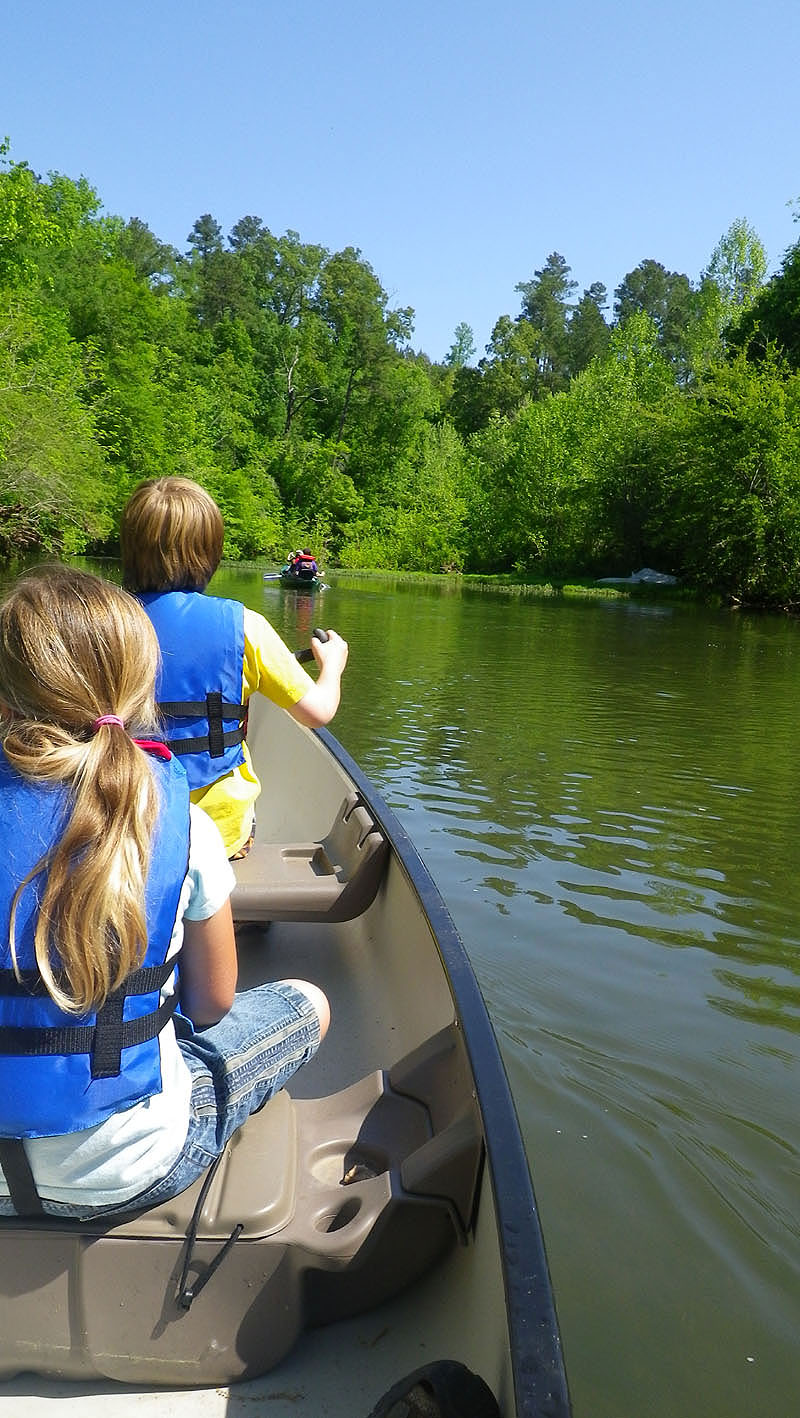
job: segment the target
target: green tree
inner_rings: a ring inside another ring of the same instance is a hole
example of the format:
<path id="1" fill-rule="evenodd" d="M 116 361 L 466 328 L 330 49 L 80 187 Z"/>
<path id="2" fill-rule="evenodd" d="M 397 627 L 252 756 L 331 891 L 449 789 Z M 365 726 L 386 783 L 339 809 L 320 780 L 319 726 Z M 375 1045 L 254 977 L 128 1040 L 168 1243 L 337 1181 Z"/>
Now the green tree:
<path id="1" fill-rule="evenodd" d="M 708 266 L 702 274 L 697 299 L 698 315 L 692 334 L 692 364 L 696 371 L 707 369 L 710 363 L 722 357 L 738 326 L 755 304 L 765 279 L 767 261 L 763 245 L 752 227 L 741 218 L 733 222 L 714 249 Z"/>
<path id="2" fill-rule="evenodd" d="M 223 247 L 222 227 L 211 214 L 206 213 L 196 220 L 187 238 L 187 243 L 192 249 L 195 255 L 202 261 L 222 251 Z"/>
<path id="3" fill-rule="evenodd" d="M 0 296 L 0 556 L 6 559 L 28 550 L 75 552 L 108 535 L 111 529 L 111 495 L 106 476 L 106 465 L 87 400 L 79 349 L 69 337 L 62 318 L 41 309 L 35 297 Z"/>
<path id="4" fill-rule="evenodd" d="M 647 258 L 626 275 L 615 291 L 615 314 L 617 322 L 622 325 L 634 314 L 640 312 L 646 314 L 654 323 L 663 352 L 672 363 L 679 379 L 685 378 L 691 365 L 691 329 L 698 316 L 697 299 L 687 276 L 667 270 L 661 263 Z"/>
<path id="5" fill-rule="evenodd" d="M 567 387 L 569 373 L 569 335 L 570 297 L 577 285 L 570 277 L 570 268 L 559 253 L 551 253 L 543 267 L 535 272 L 533 280 L 518 284 L 516 288 L 522 295 L 522 313 L 515 319 L 503 314 L 496 322 L 484 357 L 479 362 L 476 376 L 468 367 L 457 370 L 449 408 L 457 428 L 465 436 L 484 428 L 494 416 L 511 417 L 528 402 Z"/>
<path id="6" fill-rule="evenodd" d="M 608 352 L 574 379 L 568 390 L 528 405 L 513 419 L 495 418 L 467 444 L 473 464 L 472 487 L 469 502 L 470 556 L 480 569 L 532 571 L 561 577 L 568 574 L 615 573 L 620 562 L 639 556 L 645 541 L 643 531 L 649 511 L 648 484 L 637 449 L 643 427 L 656 415 L 666 397 L 677 397 L 672 370 L 658 347 L 657 331 L 647 316 L 637 312 L 622 329 L 613 331 Z"/>
<path id="7" fill-rule="evenodd" d="M 743 354 L 717 367 L 680 402 L 672 427 L 661 430 L 649 453 L 651 464 L 658 465 L 660 492 L 653 511 L 652 534 L 687 581 L 734 601 L 788 606 L 800 604 L 800 374 L 788 371 L 773 352 L 754 365 Z"/>
<path id="8" fill-rule="evenodd" d="M 650 534 L 650 520 L 653 508 L 655 475 L 648 449 L 682 400 L 670 363 L 662 349 L 654 322 L 644 312 L 637 312 L 611 332 L 607 355 L 596 360 L 572 382 L 569 395 L 579 409 L 583 430 L 578 440 L 580 457 L 586 472 L 588 511 L 583 566 L 601 575 L 626 574 L 643 565 L 662 565 L 665 571 L 673 568 L 659 559 Z"/>
<path id="9" fill-rule="evenodd" d="M 371 267 L 356 249 L 349 247 L 327 258 L 320 271 L 316 309 L 327 328 L 330 340 L 327 367 L 332 378 L 327 403 L 333 418 L 326 431 L 338 441 L 342 440 L 356 404 L 373 395 L 382 373 L 409 338 L 413 327 L 413 312 L 409 309 L 389 310 L 387 296 Z"/>
<path id="10" fill-rule="evenodd" d="M 566 343 L 566 365 L 570 378 L 587 368 L 593 359 L 603 356 L 608 350 L 611 332 L 603 313 L 607 305 L 607 289 L 601 282 L 596 282 L 583 292 L 581 299 L 574 308 L 568 324 Z"/>
<path id="11" fill-rule="evenodd" d="M 132 482 L 174 467 L 186 437 L 187 443 L 198 435 L 194 416 L 184 405 L 192 402 L 193 374 L 190 339 L 186 327 L 188 307 L 152 285 L 119 251 L 117 242 L 126 238 L 121 228 L 89 222 L 68 249 L 48 258 L 42 267 L 47 302 L 65 315 L 71 337 L 79 344 L 98 435 L 119 481 L 120 497 Z"/>
<path id="12" fill-rule="evenodd" d="M 768 358 L 771 345 L 777 346 L 794 369 L 800 368 L 800 241 L 788 249 L 783 259 L 780 269 L 760 291 L 752 304 L 729 335 L 729 343 L 735 349 L 745 349 L 751 359 Z"/>
<path id="13" fill-rule="evenodd" d="M 230 239 L 233 250 L 238 254 L 251 297 L 249 313 L 245 313 L 260 381 L 260 405 L 259 426 L 269 436 L 281 430 L 286 438 L 296 432 L 311 437 L 316 430 L 316 406 L 324 403 L 325 389 L 324 354 L 327 347 L 327 329 L 314 307 L 321 267 L 328 253 L 321 246 L 302 243 L 297 233 L 291 230 L 276 239 L 257 217 L 245 217 L 233 228 Z"/>
<path id="14" fill-rule="evenodd" d="M 516 288 L 523 296 L 521 320 L 528 322 L 539 335 L 538 368 L 541 388 L 552 391 L 564 387 L 567 381 L 568 320 L 571 309 L 571 297 L 578 285 L 570 276 L 571 269 L 559 252 L 554 252 L 549 255 L 543 268 L 536 270 L 532 281 L 519 283 Z"/>
<path id="15" fill-rule="evenodd" d="M 494 414 L 510 417 L 528 401 L 539 397 L 543 386 L 542 376 L 543 344 L 541 331 L 527 319 L 512 320 L 508 315 L 503 315 L 495 323 L 485 356 L 477 365 L 481 380 L 470 388 L 465 382 L 460 386 L 472 393 L 473 399 L 470 421 L 473 428 L 484 426 Z M 469 424 L 462 431 L 469 431 Z"/>
<path id="16" fill-rule="evenodd" d="M 161 242 L 141 219 L 135 217 L 120 226 L 117 239 L 117 254 L 132 267 L 136 275 L 154 285 L 168 283 L 174 279 L 177 264 L 179 257 L 175 248 Z"/>
<path id="17" fill-rule="evenodd" d="M 25 162 L 11 162 L 8 156 L 9 144 L 0 143 L 0 286 L 14 286 L 38 283 L 40 264 L 43 254 L 69 247 L 81 227 L 100 207 L 97 195 L 84 178 L 75 183 L 59 174 L 51 173 L 47 182 L 42 182 Z"/>
<path id="18" fill-rule="evenodd" d="M 487 364 L 483 359 L 477 368 L 467 365 L 453 370 L 451 389 L 444 389 L 446 414 L 458 432 L 465 438 L 487 425 L 494 411 L 492 390 L 487 377 Z M 520 395 L 516 393 L 511 407 L 517 406 Z"/>
<path id="19" fill-rule="evenodd" d="M 306 440 L 294 434 L 290 439 L 277 439 L 272 447 L 269 468 L 279 488 L 285 505 L 288 540 L 313 545 L 320 550 L 338 549 L 342 537 L 347 535 L 350 523 L 358 519 L 364 509 L 364 500 L 346 469 L 349 450 L 346 445 L 335 445 L 317 438 Z"/>
<path id="20" fill-rule="evenodd" d="M 733 221 L 715 248 L 702 278 L 713 281 L 719 293 L 723 308 L 725 324 L 734 326 L 745 312 L 751 309 L 764 282 L 767 268 L 767 259 L 763 245 L 754 229 L 743 218 Z"/>
<path id="21" fill-rule="evenodd" d="M 445 365 L 452 369 L 460 369 L 470 364 L 476 352 L 473 330 L 466 322 L 460 322 L 455 329 L 453 342 L 444 360 Z"/>
<path id="22" fill-rule="evenodd" d="M 464 566 L 466 543 L 467 476 L 464 444 L 449 424 L 434 426 L 427 424 L 420 427 L 415 448 L 407 454 L 404 478 L 391 503 L 387 500 L 366 509 L 367 515 L 353 520 L 345 529 L 345 537 L 339 552 L 342 564 L 353 567 L 378 565 L 397 570 L 421 570 L 434 571 L 460 569 Z"/>

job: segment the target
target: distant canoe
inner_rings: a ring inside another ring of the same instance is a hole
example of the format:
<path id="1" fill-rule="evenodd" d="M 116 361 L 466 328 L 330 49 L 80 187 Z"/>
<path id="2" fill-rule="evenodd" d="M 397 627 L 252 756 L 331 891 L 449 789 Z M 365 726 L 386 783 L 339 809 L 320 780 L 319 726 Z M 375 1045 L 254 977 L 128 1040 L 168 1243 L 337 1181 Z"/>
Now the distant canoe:
<path id="1" fill-rule="evenodd" d="M 325 584 L 319 574 L 310 577 L 294 574 L 287 569 L 281 569 L 280 580 L 281 585 L 291 589 L 302 591 L 312 591 L 322 589 Z"/>
<path id="2" fill-rule="evenodd" d="M 326 584 L 318 574 L 310 577 L 293 574 L 287 567 L 283 567 L 278 573 L 265 573 L 263 577 L 264 581 L 277 581 L 282 586 L 293 590 L 311 592 L 325 589 Z"/>

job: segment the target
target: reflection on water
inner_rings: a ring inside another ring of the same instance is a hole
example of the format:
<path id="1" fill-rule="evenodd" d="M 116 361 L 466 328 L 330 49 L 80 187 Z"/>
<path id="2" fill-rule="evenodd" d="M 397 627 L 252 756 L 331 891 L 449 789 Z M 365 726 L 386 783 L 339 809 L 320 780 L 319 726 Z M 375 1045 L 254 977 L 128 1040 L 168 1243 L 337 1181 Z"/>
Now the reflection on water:
<path id="1" fill-rule="evenodd" d="M 795 720 L 800 674 L 800 628 L 795 622 L 654 606 L 572 605 L 334 576 L 322 596 L 293 596 L 244 568 L 223 572 L 213 587 L 264 611 L 292 646 L 307 643 L 314 625 L 336 626 L 352 645 L 343 704 L 333 728 L 399 814 L 451 906 L 480 979 L 500 1040 L 529 1149 L 560 1313 L 576 1418 L 669 1418 L 698 1411 L 705 1418 L 793 1415 L 800 1378 L 796 1336 L 800 1327 L 800 1119 L 800 895 L 797 842 L 800 783 Z"/>

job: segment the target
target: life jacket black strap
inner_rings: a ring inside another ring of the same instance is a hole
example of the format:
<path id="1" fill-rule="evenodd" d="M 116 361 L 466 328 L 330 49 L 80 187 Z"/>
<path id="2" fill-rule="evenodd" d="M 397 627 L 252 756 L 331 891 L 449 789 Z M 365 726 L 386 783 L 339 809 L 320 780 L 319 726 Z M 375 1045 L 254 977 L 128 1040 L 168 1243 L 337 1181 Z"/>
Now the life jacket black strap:
<path id="1" fill-rule="evenodd" d="M 96 1017 L 95 1032 L 91 1054 L 91 1075 L 93 1079 L 116 1077 L 121 1073 L 121 1060 L 123 1016 L 125 997 L 125 991 L 121 990 L 109 995 Z"/>
<path id="2" fill-rule="evenodd" d="M 170 977 L 177 965 L 178 958 L 177 954 L 157 966 L 139 967 L 126 979 L 124 988 L 127 995 L 140 995 L 159 991 Z M 0 969 L 0 996 L 11 997 L 36 996 L 46 995 L 47 991 L 39 971 L 22 971 L 18 977 L 12 969 Z"/>
<path id="3" fill-rule="evenodd" d="M 224 731 L 221 738 L 213 740 L 213 749 L 211 735 L 205 735 L 201 738 L 167 739 L 167 746 L 173 754 L 180 756 L 208 752 L 211 757 L 221 757 L 225 749 L 243 742 L 245 738 L 245 733 L 244 729 Z"/>
<path id="4" fill-rule="evenodd" d="M 192 717 L 205 716 L 207 709 L 207 700 L 201 701 L 159 701 L 157 707 L 162 715 L 170 717 Z M 247 706 L 223 701 L 221 705 L 222 717 L 228 719 L 239 719 L 243 720 L 246 714 Z"/>
<path id="5" fill-rule="evenodd" d="M 178 998 L 173 994 L 163 1001 L 156 1010 L 132 1020 L 122 1021 L 123 995 L 109 997 L 93 1025 L 59 1026 L 53 1028 L 0 1026 L 0 1054 L 31 1057 L 90 1053 L 93 1057 L 92 1077 L 117 1076 L 121 1070 L 121 1050 L 148 1042 L 159 1034 L 177 1008 Z"/>
<path id="6" fill-rule="evenodd" d="M 7 997 L 20 997 L 43 996 L 47 994 L 47 990 L 38 971 L 22 971 L 18 979 L 13 970 L 4 968 L 0 973 L 0 995 Z"/>
<path id="7" fill-rule="evenodd" d="M 175 992 L 166 998 L 153 1013 L 123 1023 L 124 1004 L 128 996 L 146 994 L 160 990 L 175 968 L 176 956 L 158 966 L 141 967 L 131 974 L 117 991 L 110 995 L 97 1015 L 92 1053 L 91 1072 L 93 1078 L 116 1077 L 121 1071 L 121 1053 L 123 1048 L 148 1041 L 158 1034 L 177 1008 L 178 996 Z M 151 1033 L 151 1021 L 155 1021 L 157 1027 Z M 139 1031 L 130 1026 L 143 1026 Z"/>
<path id="8" fill-rule="evenodd" d="M 38 1193 L 22 1139 L 16 1138 L 0 1138 L 0 1164 L 9 1192 L 14 1209 L 18 1216 L 40 1216 L 45 1213 Z"/>
<path id="9" fill-rule="evenodd" d="M 118 990 L 109 996 L 96 1016 L 95 1035 L 91 1052 L 92 1057 L 91 1070 L 92 1078 L 117 1077 L 121 1071 L 121 1053 L 123 1048 L 148 1041 L 158 1033 L 174 1012 L 178 1002 L 177 994 L 169 995 L 153 1013 L 123 1023 L 123 1014 L 126 996 L 146 994 L 160 989 L 175 967 L 175 957 L 159 966 L 141 967 L 130 976 Z M 152 1033 L 151 1026 L 153 1021 L 160 1021 Z M 130 1026 L 142 1026 L 140 1031 Z"/>
<path id="10" fill-rule="evenodd" d="M 199 753 L 208 753 L 211 758 L 222 757 L 227 748 L 239 744 L 244 740 L 247 705 L 224 702 L 221 692 L 215 691 L 207 693 L 205 701 L 187 702 L 163 701 L 158 706 L 161 713 L 169 717 L 206 717 L 208 724 L 208 733 L 196 736 L 166 740 L 171 751 L 178 756 Z M 235 719 L 239 721 L 239 728 L 226 731 L 223 726 L 224 719 Z"/>

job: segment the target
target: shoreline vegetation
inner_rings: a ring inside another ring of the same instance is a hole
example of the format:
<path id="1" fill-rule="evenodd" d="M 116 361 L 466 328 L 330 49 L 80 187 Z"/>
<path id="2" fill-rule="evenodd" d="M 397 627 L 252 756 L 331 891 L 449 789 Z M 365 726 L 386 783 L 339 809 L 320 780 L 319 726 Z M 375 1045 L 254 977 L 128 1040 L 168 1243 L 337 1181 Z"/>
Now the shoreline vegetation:
<path id="1" fill-rule="evenodd" d="M 611 294 L 597 281 L 579 295 L 566 260 L 556 250 L 517 288 L 518 313 L 500 315 L 480 358 L 469 325 L 460 324 L 445 358 L 437 362 L 413 345 L 413 310 L 394 308 L 374 271 L 356 247 L 332 253 L 290 231 L 276 237 L 259 216 L 243 216 L 226 236 L 210 213 L 198 217 L 181 252 L 159 240 L 142 219 L 109 215 L 87 179 L 36 173 L 0 143 L 0 567 L 45 556 L 114 555 L 120 510 L 137 482 L 165 474 L 189 475 L 208 488 L 224 512 L 227 559 L 283 561 L 287 546 L 309 545 L 331 572 L 429 577 L 506 594 L 703 602 L 797 612 L 800 592 L 800 242 L 790 248 L 772 279 L 758 234 L 741 218 L 733 222 L 694 279 L 646 257 Z M 627 577 L 634 566 L 654 566 L 677 578 L 677 586 L 597 586 L 602 578 Z"/>
<path id="2" fill-rule="evenodd" d="M 639 584 L 603 585 L 592 579 L 542 580 L 502 574 L 492 575 L 446 571 L 437 573 L 392 571 L 364 568 L 359 569 L 335 568 L 331 574 L 334 580 L 386 582 L 460 590 L 477 591 L 522 598 L 618 601 L 633 601 L 662 604 L 678 604 L 709 603 L 710 598 L 680 585 Z"/>

